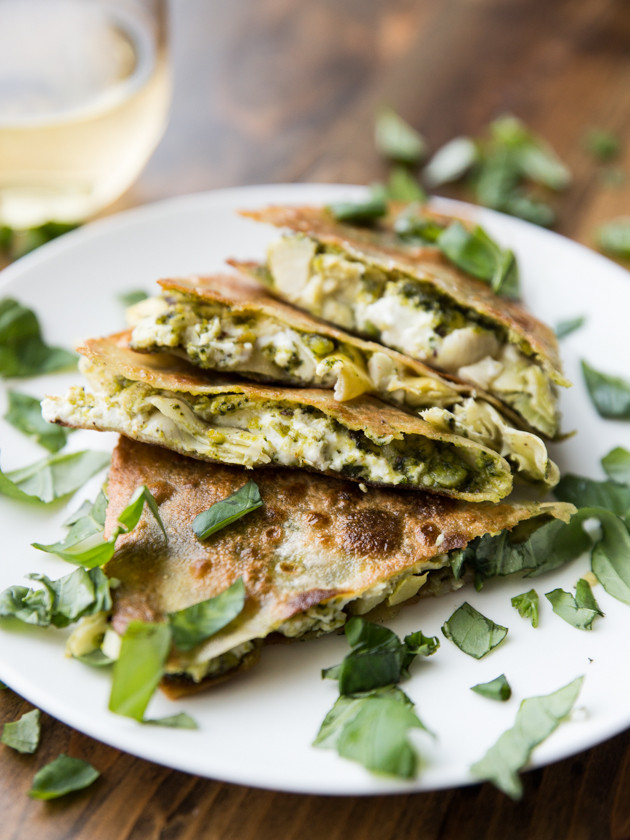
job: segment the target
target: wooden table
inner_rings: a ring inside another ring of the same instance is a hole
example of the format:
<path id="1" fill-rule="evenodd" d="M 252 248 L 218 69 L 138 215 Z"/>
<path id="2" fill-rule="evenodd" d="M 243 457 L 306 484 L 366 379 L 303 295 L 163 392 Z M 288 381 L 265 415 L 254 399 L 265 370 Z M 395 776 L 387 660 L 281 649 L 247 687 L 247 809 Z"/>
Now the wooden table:
<path id="1" fill-rule="evenodd" d="M 181 0 L 173 5 L 173 48 L 175 63 L 175 97 L 168 131 L 141 178 L 113 211 L 178 194 L 241 184 L 299 181 L 367 183 L 386 174 L 373 148 L 372 119 L 376 106 L 389 102 L 426 135 L 433 149 L 456 134 L 477 133 L 496 115 L 511 110 L 548 139 L 574 172 L 573 186 L 559 200 L 559 231 L 592 246 L 595 225 L 630 210 L 630 179 L 614 186 L 604 183 L 602 167 L 586 154 L 580 140 L 591 126 L 610 128 L 622 138 L 624 151 L 616 164 L 630 174 L 630 6 L 623 0 L 326 0 L 308 3 L 294 0 Z M 0 747 L 0 839 L 146 840 L 150 838 L 262 840 L 302 838 L 403 838 L 429 840 L 512 838 L 532 840 L 630 838 L 630 731 L 586 752 L 524 776 L 525 796 L 515 804 L 488 785 L 431 793 L 366 799 L 304 796 L 255 790 L 198 778 L 150 764 L 93 741 L 44 715 L 37 767 L 63 752 L 89 760 L 102 771 L 102 778 L 89 790 L 46 805 L 25 797 L 34 771 L 33 759 Z M 0 693 L 0 722 L 13 720 L 32 706 L 8 690 Z"/>

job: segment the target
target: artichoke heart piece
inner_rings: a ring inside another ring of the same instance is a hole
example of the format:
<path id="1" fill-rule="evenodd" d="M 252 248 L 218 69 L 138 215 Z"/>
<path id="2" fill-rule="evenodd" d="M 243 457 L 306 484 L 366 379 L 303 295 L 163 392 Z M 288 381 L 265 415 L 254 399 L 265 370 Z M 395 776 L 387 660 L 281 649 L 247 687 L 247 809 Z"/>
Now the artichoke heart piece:
<path id="1" fill-rule="evenodd" d="M 480 443 L 440 429 L 421 419 L 364 395 L 345 403 L 335 400 L 331 390 L 284 388 L 200 376 L 197 370 L 175 356 L 137 353 L 128 348 L 129 333 L 89 341 L 79 350 L 83 355 L 81 366 L 94 392 L 75 386 L 63 397 L 49 397 L 42 403 L 45 419 L 70 426 L 118 432 L 145 443 L 158 444 L 195 458 L 252 467 L 275 465 L 308 469 L 369 484 L 415 488 L 472 501 L 498 501 L 509 493 L 513 484 L 510 468 L 504 457 Z"/>
<path id="2" fill-rule="evenodd" d="M 438 429 L 470 438 L 506 457 L 512 469 L 528 480 L 553 485 L 558 474 L 541 439 L 530 429 L 524 429 L 518 416 L 489 394 L 437 371 L 392 349 L 354 336 L 282 303 L 248 278 L 221 275 L 161 280 L 162 296 L 146 300 L 127 311 L 133 328 L 131 346 L 140 352 L 170 352 L 203 369 L 238 373 L 255 380 L 276 382 L 294 386 L 332 389 L 336 401 L 346 402 L 366 393 L 421 417 L 428 409 L 443 409 L 442 418 L 451 417 L 451 427 L 440 421 Z M 489 421 L 476 418 L 493 417 L 491 435 L 486 430 Z M 472 402 L 477 409 L 461 409 Z"/>

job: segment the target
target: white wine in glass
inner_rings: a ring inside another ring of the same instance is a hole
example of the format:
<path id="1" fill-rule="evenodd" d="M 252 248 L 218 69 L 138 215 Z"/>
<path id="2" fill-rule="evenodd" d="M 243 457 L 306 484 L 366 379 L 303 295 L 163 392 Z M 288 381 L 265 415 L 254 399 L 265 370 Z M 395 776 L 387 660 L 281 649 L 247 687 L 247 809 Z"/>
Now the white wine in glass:
<path id="1" fill-rule="evenodd" d="M 0 0 L 0 224 L 22 229 L 50 221 L 81 222 L 115 200 L 132 184 L 164 132 L 170 100 L 170 72 L 166 42 L 165 3 L 144 0 Z"/>

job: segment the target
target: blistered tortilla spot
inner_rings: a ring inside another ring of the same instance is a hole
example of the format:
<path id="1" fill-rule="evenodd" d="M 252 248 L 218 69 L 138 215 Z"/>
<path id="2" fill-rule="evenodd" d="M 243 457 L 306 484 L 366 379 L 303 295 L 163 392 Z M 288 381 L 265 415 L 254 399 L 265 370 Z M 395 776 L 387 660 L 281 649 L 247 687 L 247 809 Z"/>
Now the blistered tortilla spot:
<path id="1" fill-rule="evenodd" d="M 156 480 L 151 482 L 149 489 L 153 496 L 158 506 L 170 499 L 176 491 L 176 489 L 173 485 L 166 481 L 160 480 Z"/>
<path id="2" fill-rule="evenodd" d="M 329 515 L 315 511 L 309 511 L 304 517 L 306 524 L 315 530 L 320 530 L 329 527 L 331 523 L 331 519 Z"/>
<path id="3" fill-rule="evenodd" d="M 427 544 L 431 546 L 435 545 L 437 538 L 441 532 L 439 527 L 430 521 L 419 526 L 418 530 L 425 538 Z"/>
<path id="4" fill-rule="evenodd" d="M 348 553 L 362 555 L 373 554 L 378 556 L 395 552 L 400 546 L 402 538 L 402 522 L 397 516 L 387 511 L 372 508 L 351 512 L 345 517 L 342 528 L 342 541 L 343 547 Z"/>
<path id="5" fill-rule="evenodd" d="M 465 547 L 470 541 L 470 537 L 460 532 L 444 533 L 444 539 L 440 546 L 441 550 L 445 552 Z"/>
<path id="6" fill-rule="evenodd" d="M 288 616 L 307 611 L 311 607 L 327 601 L 339 595 L 339 590 L 335 589 L 320 589 L 318 588 L 296 594 L 287 603 Z"/>

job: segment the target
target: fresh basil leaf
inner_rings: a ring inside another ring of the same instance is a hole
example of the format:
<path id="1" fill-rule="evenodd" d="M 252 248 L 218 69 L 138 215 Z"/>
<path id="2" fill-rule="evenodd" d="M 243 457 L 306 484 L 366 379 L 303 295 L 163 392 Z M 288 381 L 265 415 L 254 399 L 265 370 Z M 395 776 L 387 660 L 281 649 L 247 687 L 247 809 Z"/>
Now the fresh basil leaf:
<path id="1" fill-rule="evenodd" d="M 555 333 L 558 339 L 561 339 L 566 337 L 573 332 L 581 328 L 586 321 L 586 316 L 579 316 L 572 319 L 569 319 L 558 322 L 555 328 Z"/>
<path id="2" fill-rule="evenodd" d="M 531 588 L 528 592 L 512 597 L 511 601 L 511 605 L 518 610 L 520 616 L 531 620 L 532 627 L 536 628 L 539 623 L 539 598 L 537 592 Z"/>
<path id="3" fill-rule="evenodd" d="M 591 128 L 585 135 L 583 139 L 583 144 L 586 150 L 598 161 L 607 162 L 619 156 L 621 146 L 619 137 L 615 134 L 605 129 Z"/>
<path id="4" fill-rule="evenodd" d="M 78 655 L 72 654 L 73 658 L 83 663 L 92 667 L 107 667 L 114 664 L 115 660 L 110 658 L 101 649 L 96 649 L 84 654 Z"/>
<path id="5" fill-rule="evenodd" d="M 553 208 L 546 202 L 536 198 L 520 190 L 515 190 L 513 194 L 509 195 L 501 208 L 496 208 L 511 215 L 522 219 L 536 225 L 547 228 L 552 226 L 556 219 L 556 214 Z"/>
<path id="6" fill-rule="evenodd" d="M 156 719 L 145 719 L 141 722 L 145 724 L 165 727 L 195 730 L 199 728 L 195 720 L 185 712 L 181 712 L 177 714 Z"/>
<path id="7" fill-rule="evenodd" d="M 238 578 L 232 585 L 216 596 L 168 615 L 172 632 L 172 636 L 175 647 L 182 651 L 189 651 L 198 644 L 214 635 L 227 625 L 240 614 L 245 604 L 246 592 L 242 578 Z"/>
<path id="8" fill-rule="evenodd" d="M 24 377 L 47 373 L 75 366 L 78 358 L 75 354 L 61 348 L 48 346 L 43 340 L 38 320 L 34 312 L 11 298 L 0 299 L 0 377 Z"/>
<path id="9" fill-rule="evenodd" d="M 143 290 L 132 290 L 128 292 L 120 294 L 118 298 L 122 305 L 126 307 L 130 307 L 148 298 L 148 293 Z"/>
<path id="10" fill-rule="evenodd" d="M 383 691 L 353 696 L 341 696 L 327 715 L 314 742 L 314 746 L 336 750 L 340 756 L 356 761 L 373 772 L 396 776 L 402 778 L 413 778 L 417 769 L 417 754 L 408 740 L 408 731 L 412 728 L 426 729 L 413 710 L 413 705 L 407 696 L 397 687 L 389 687 Z"/>
<path id="11" fill-rule="evenodd" d="M 586 580 L 580 579 L 577 584 L 575 597 L 569 593 L 559 588 L 553 590 L 545 595 L 551 604 L 554 612 L 575 628 L 583 630 L 591 630 L 593 621 L 596 616 L 604 616 L 599 607 Z"/>
<path id="12" fill-rule="evenodd" d="M 396 218 L 394 222 L 394 230 L 400 238 L 408 242 L 424 245 L 431 245 L 435 244 L 445 228 L 444 224 L 425 214 L 422 203 L 415 202 L 408 205 Z"/>
<path id="13" fill-rule="evenodd" d="M 21 753 L 27 754 L 31 754 L 35 752 L 38 746 L 40 737 L 40 713 L 38 709 L 34 709 L 21 716 L 17 721 L 5 723 L 3 729 L 0 741 L 7 746 Z"/>
<path id="14" fill-rule="evenodd" d="M 456 137 L 449 141 L 435 153 L 423 170 L 423 180 L 430 189 L 459 180 L 477 163 L 479 156 L 477 144 L 469 137 Z"/>
<path id="15" fill-rule="evenodd" d="M 588 507 L 599 507 L 607 509 L 620 516 L 624 516 L 630 508 L 630 487 L 613 481 L 596 481 L 588 478 L 570 474 L 565 474 L 553 491 L 557 499 L 574 504 L 577 508 Z"/>
<path id="16" fill-rule="evenodd" d="M 369 225 L 387 214 L 387 197 L 385 189 L 381 187 L 373 187 L 370 196 L 364 200 L 356 202 L 336 202 L 328 205 L 327 209 L 336 221 L 345 222 L 358 225 Z"/>
<path id="17" fill-rule="evenodd" d="M 0 226 L 0 249 L 4 251 L 9 260 L 16 260 L 46 243 L 76 228 L 77 224 L 64 222 L 50 221 L 39 226 L 23 229 L 14 229 L 7 226 Z"/>
<path id="18" fill-rule="evenodd" d="M 130 621 L 122 638 L 119 657 L 114 665 L 112 685 L 108 707 L 112 712 L 142 721 L 147 706 L 162 677 L 165 663 L 171 646 L 171 630 L 169 625 L 161 623 L 146 623 L 139 621 Z"/>
<path id="19" fill-rule="evenodd" d="M 4 473 L 0 469 L 0 493 L 18 500 L 29 501 L 40 501 L 47 504 L 75 491 L 96 473 L 109 464 L 111 456 L 107 453 L 86 450 L 69 454 L 57 454 L 49 456 L 26 467 Z"/>
<path id="20" fill-rule="evenodd" d="M 40 401 L 33 397 L 8 389 L 8 409 L 4 416 L 7 421 L 17 429 L 27 435 L 34 437 L 37 442 L 53 453 L 57 452 L 66 445 L 69 429 L 50 423 L 42 417 Z"/>
<path id="21" fill-rule="evenodd" d="M 512 693 L 511 688 L 504 674 L 502 674 L 493 680 L 485 683 L 480 683 L 471 687 L 471 690 L 487 698 L 499 701 L 504 702 L 510 699 Z"/>
<path id="22" fill-rule="evenodd" d="M 626 259 L 630 259 L 630 217 L 619 217 L 598 228 L 597 235 L 598 246 L 606 253 L 618 258 Z"/>
<path id="23" fill-rule="evenodd" d="M 482 614 L 465 601 L 441 627 L 443 634 L 461 650 L 465 653 L 477 659 L 481 659 L 502 642 L 508 632 L 507 628 L 496 623 Z"/>
<path id="24" fill-rule="evenodd" d="M 529 698 L 523 701 L 516 716 L 514 726 L 502 734 L 498 740 L 479 761 L 472 765 L 471 772 L 474 777 L 483 781 L 489 781 L 515 800 L 522 796 L 522 785 L 517 773 L 527 764 L 534 748 L 547 738 L 569 714 L 575 703 L 583 682 L 583 677 L 579 677 L 567 685 L 550 694 Z"/>
<path id="25" fill-rule="evenodd" d="M 614 481 L 625 485 L 630 486 L 630 451 L 622 447 L 616 447 L 604 456 L 601 461 L 602 466 L 608 477 Z"/>
<path id="26" fill-rule="evenodd" d="M 208 509 L 194 518 L 193 525 L 193 530 L 198 539 L 204 540 L 214 533 L 263 505 L 258 486 L 253 480 L 249 480 L 245 485 L 225 499 L 215 503 Z"/>
<path id="27" fill-rule="evenodd" d="M 602 530 L 602 536 L 593 548 L 591 556 L 591 567 L 593 572 L 606 591 L 612 596 L 625 603 L 630 604 L 630 536 L 627 525 L 618 517 L 608 511 L 593 509 L 586 509 L 579 514 L 585 519 L 590 516 L 599 519 Z"/>
<path id="28" fill-rule="evenodd" d="M 571 173 L 548 144 L 534 134 L 518 119 L 510 115 L 505 115 L 494 121 L 490 127 L 492 137 L 495 143 L 510 151 L 517 166 L 522 176 L 531 181 L 557 191 L 565 189 L 571 181 Z"/>
<path id="29" fill-rule="evenodd" d="M 375 127 L 375 144 L 378 152 L 384 157 L 393 161 L 410 165 L 415 165 L 421 161 L 425 154 L 426 143 L 423 137 L 414 129 L 391 108 L 383 108 L 377 115 Z"/>
<path id="30" fill-rule="evenodd" d="M 416 201 L 425 202 L 427 199 L 427 194 L 416 179 L 405 166 L 397 166 L 392 169 L 386 188 L 388 198 L 394 201 L 411 202 Z"/>
<path id="31" fill-rule="evenodd" d="M 33 590 L 23 586 L 11 586 L 0 593 L 0 617 L 9 617 L 14 618 L 24 623 L 45 627 L 49 626 L 52 613 L 53 598 L 49 590 L 45 588 L 37 590 Z"/>
<path id="32" fill-rule="evenodd" d="M 582 361 L 582 370 L 586 386 L 594 406 L 599 414 L 604 418 L 621 419 L 630 419 L 630 382 L 618 377 L 608 375 L 594 369 L 584 361 Z"/>
<path id="33" fill-rule="evenodd" d="M 162 531 L 166 539 L 167 534 L 159 513 L 157 504 L 153 496 L 146 485 L 141 485 L 134 493 L 128 504 L 118 517 L 118 522 L 120 522 L 125 532 L 133 530 L 137 525 L 141 517 L 145 503 Z"/>
<path id="34" fill-rule="evenodd" d="M 34 777 L 29 795 L 32 798 L 43 800 L 55 799 L 75 791 L 83 789 L 91 785 L 101 774 L 88 762 L 62 754 L 39 770 Z"/>

